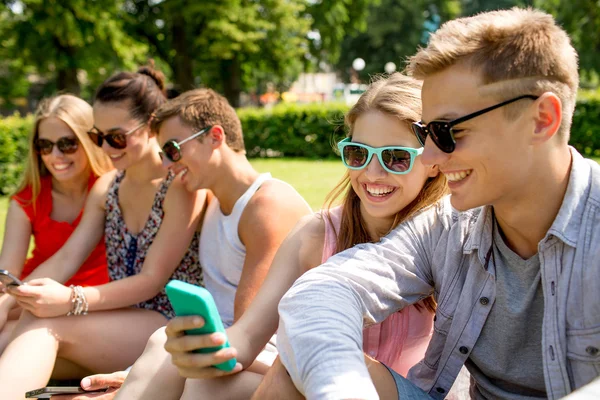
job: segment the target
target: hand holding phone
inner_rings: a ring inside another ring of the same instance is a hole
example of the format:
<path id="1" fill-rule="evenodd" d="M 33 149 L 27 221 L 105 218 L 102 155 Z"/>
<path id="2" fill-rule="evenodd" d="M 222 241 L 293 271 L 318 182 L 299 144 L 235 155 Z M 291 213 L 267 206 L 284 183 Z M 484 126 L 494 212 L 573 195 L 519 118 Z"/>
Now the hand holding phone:
<path id="1" fill-rule="evenodd" d="M 177 316 L 186 316 L 199 315 L 204 319 L 205 323 L 203 327 L 185 331 L 186 334 L 191 335 L 209 334 L 219 332 L 225 334 L 225 330 L 213 298 L 209 291 L 204 288 L 176 280 L 173 280 L 167 284 L 165 290 L 169 299 Z M 213 366 L 227 372 L 233 370 L 237 362 L 235 358 Z M 200 353 L 208 353 L 215 352 L 221 349 L 230 347 L 228 339 L 224 344 L 214 347 L 198 349 L 193 352 Z"/>
<path id="2" fill-rule="evenodd" d="M 6 270 L 0 269 L 0 282 L 6 287 L 15 286 L 19 286 L 23 284 L 23 282 Z"/>

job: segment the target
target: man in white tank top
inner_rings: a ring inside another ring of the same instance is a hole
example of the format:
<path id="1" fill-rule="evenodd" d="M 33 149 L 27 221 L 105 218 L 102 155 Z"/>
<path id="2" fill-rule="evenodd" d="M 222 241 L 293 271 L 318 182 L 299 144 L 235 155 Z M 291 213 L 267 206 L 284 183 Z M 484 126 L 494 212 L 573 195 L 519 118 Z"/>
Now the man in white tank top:
<path id="1" fill-rule="evenodd" d="M 176 173 L 189 191 L 208 189 L 213 193 L 203 217 L 199 253 L 206 287 L 213 296 L 225 327 L 229 326 L 242 315 L 260 288 L 280 244 L 301 217 L 311 212 L 310 207 L 294 188 L 282 181 L 271 178 L 270 174 L 259 174 L 246 158 L 240 120 L 225 98 L 210 89 L 197 89 L 185 93 L 167 103 L 157 111 L 152 123 L 153 132 L 158 134 L 164 164 Z M 209 335 L 189 336 L 182 340 L 183 331 L 195 326 L 192 317 L 174 319 L 168 326 L 169 349 L 180 351 L 185 345 L 188 353 L 178 352 L 186 358 L 187 368 L 171 364 L 171 356 L 164 348 L 167 338 L 164 327 L 151 337 L 144 353 L 134 365 L 123 387 L 117 393 L 118 399 L 151 399 L 180 398 L 185 385 L 206 393 L 220 392 L 218 398 L 225 397 L 224 390 L 232 391 L 232 395 L 244 390 L 245 383 L 262 379 L 262 375 L 246 371 L 236 374 L 226 386 L 224 379 L 201 380 L 195 379 L 186 382 L 185 378 L 198 378 L 196 366 L 212 365 L 209 358 L 215 354 L 198 354 L 189 352 L 195 348 L 194 343 L 205 343 Z M 270 342 L 249 370 L 264 373 L 277 356 L 275 344 Z M 120 386 L 124 373 L 116 373 L 108 376 L 96 375 L 91 377 L 91 388 L 99 385 Z M 246 338 L 228 337 L 232 347 L 241 346 Z M 249 367 L 238 365 L 234 371 Z"/>

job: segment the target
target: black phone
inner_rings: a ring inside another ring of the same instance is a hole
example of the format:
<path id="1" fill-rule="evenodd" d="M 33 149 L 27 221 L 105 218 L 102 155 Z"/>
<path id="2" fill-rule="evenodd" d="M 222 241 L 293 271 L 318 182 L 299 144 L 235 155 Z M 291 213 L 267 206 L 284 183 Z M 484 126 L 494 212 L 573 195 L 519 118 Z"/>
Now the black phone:
<path id="1" fill-rule="evenodd" d="M 3 285 L 7 287 L 12 286 L 19 286 L 23 284 L 23 282 L 6 270 L 0 269 L 0 281 Z"/>
<path id="2" fill-rule="evenodd" d="M 106 392 L 107 388 L 100 389 L 87 391 L 78 386 L 52 387 L 50 386 L 26 392 L 25 397 L 28 398 L 33 398 L 50 399 L 52 395 L 69 394 L 91 393 Z"/>

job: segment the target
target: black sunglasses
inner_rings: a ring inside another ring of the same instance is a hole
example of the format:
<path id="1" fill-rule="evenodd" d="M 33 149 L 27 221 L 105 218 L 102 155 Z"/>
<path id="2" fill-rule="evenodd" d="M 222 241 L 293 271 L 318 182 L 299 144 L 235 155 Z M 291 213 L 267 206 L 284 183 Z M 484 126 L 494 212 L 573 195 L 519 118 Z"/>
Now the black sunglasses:
<path id="1" fill-rule="evenodd" d="M 64 154 L 72 154 L 76 152 L 78 148 L 79 143 L 77 138 L 73 137 L 60 137 L 55 143 L 47 139 L 41 139 L 39 138 L 34 141 L 34 146 L 37 153 L 43 155 L 47 155 L 51 154 L 53 149 L 54 145 Z"/>
<path id="2" fill-rule="evenodd" d="M 106 134 L 94 127 L 89 131 L 87 133 L 90 138 L 98 147 L 102 147 L 104 139 L 112 147 L 116 149 L 122 149 L 126 148 L 127 144 L 127 136 L 133 133 L 139 129 L 147 124 L 146 122 L 140 124 L 134 128 L 124 133 L 120 133 L 118 132 Z"/>
<path id="3" fill-rule="evenodd" d="M 457 125 L 496 109 L 522 99 L 538 100 L 538 96 L 532 95 L 523 95 L 495 105 L 450 121 L 432 121 L 425 125 L 421 121 L 415 122 L 411 125 L 412 129 L 420 143 L 424 146 L 427 136 L 430 136 L 433 141 L 440 150 L 446 153 L 451 153 L 455 150 L 456 144 L 453 134 L 453 127 Z"/>
<path id="4" fill-rule="evenodd" d="M 168 141 L 163 145 L 162 150 L 159 154 L 161 158 L 166 157 L 172 162 L 178 162 L 182 158 L 181 149 L 181 145 L 182 145 L 208 132 L 212 129 L 212 125 L 203 129 L 183 140 L 179 142 L 172 139 Z"/>

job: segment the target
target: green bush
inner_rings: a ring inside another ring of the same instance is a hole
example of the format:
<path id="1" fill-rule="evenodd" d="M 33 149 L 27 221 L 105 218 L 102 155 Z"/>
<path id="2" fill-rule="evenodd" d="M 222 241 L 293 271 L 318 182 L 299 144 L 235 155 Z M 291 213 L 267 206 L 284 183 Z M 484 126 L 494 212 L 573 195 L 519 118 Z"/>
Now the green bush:
<path id="1" fill-rule="evenodd" d="M 573 118 L 570 142 L 579 152 L 588 157 L 600 157 L 600 97 L 596 99 L 579 100 Z"/>
<path id="2" fill-rule="evenodd" d="M 343 125 L 343 116 L 349 107 L 342 103 L 325 103 L 308 105 L 282 104 L 269 110 L 265 109 L 239 109 L 238 113 L 242 122 L 247 153 L 249 157 L 298 157 L 320 159 L 335 156 L 332 145 L 335 140 L 344 136 Z"/>
<path id="3" fill-rule="evenodd" d="M 344 136 L 343 117 L 348 108 L 345 104 L 337 103 L 303 105 L 285 104 L 269 109 L 246 108 L 237 110 L 243 127 L 248 157 L 299 157 L 315 159 L 331 158 L 336 157 L 333 144 Z M 0 195 L 9 194 L 17 185 L 24 165 L 27 152 L 27 138 L 33 122 L 33 116 L 24 117 L 13 116 L 0 119 Z M 579 100 L 574 117 L 570 143 L 586 157 L 600 157 L 600 136 L 597 132 L 600 126 L 600 97 L 588 96 Z"/>
<path id="4" fill-rule="evenodd" d="M 16 188 L 20 180 L 21 176 L 26 160 L 28 148 L 28 137 L 31 131 L 34 117 L 30 115 L 24 118 L 15 115 L 4 118 L 0 118 L 0 195 L 6 195 L 11 194 Z"/>

